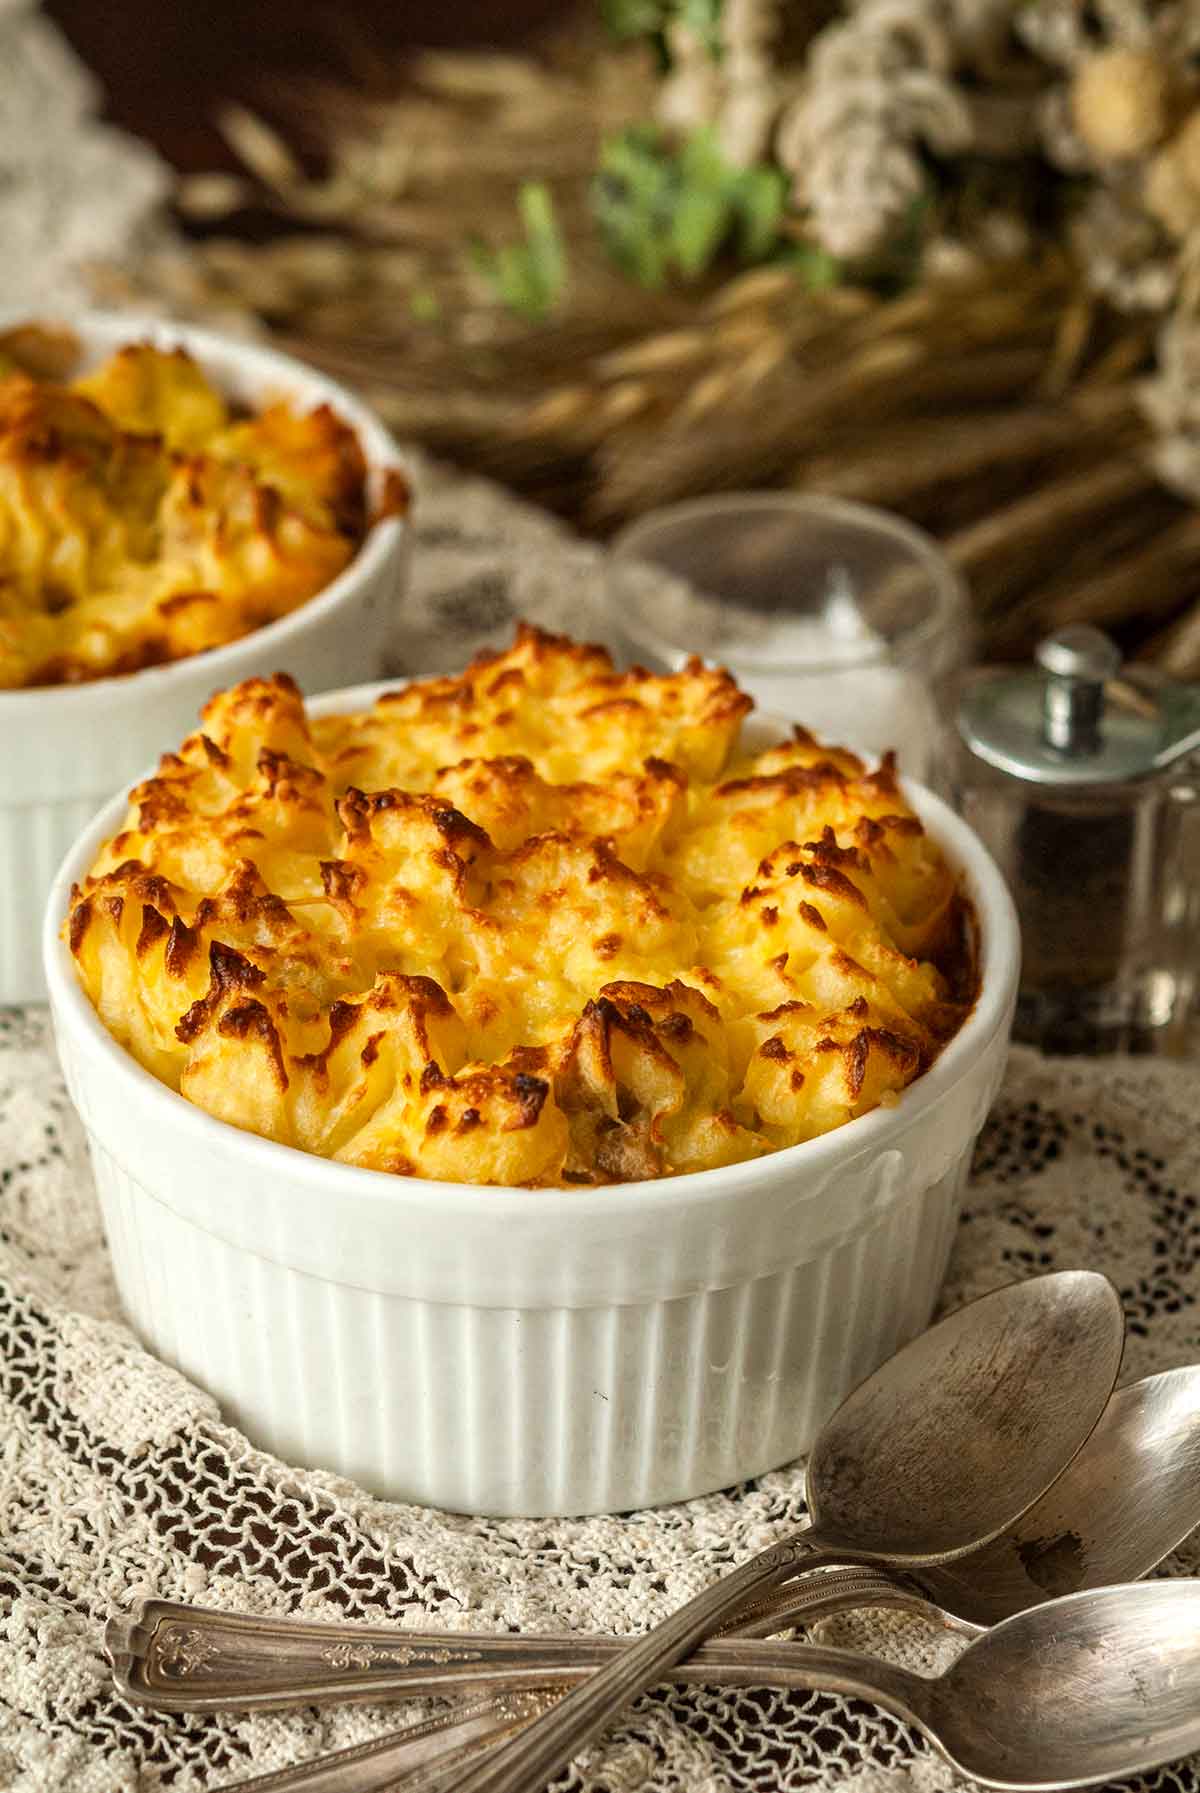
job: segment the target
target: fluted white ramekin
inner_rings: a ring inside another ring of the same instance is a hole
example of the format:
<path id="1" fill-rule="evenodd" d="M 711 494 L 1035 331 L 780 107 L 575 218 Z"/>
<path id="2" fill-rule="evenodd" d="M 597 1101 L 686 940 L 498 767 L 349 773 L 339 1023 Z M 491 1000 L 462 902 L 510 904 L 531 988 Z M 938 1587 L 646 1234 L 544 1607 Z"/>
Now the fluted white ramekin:
<path id="1" fill-rule="evenodd" d="M 349 566 L 320 593 L 284 617 L 229 644 L 159 667 L 77 685 L 0 690 L 0 1003 L 45 1000 L 39 939 L 47 892 L 62 856 L 100 804 L 152 766 L 165 744 L 177 742 L 195 724 L 198 711 L 211 693 L 252 675 L 288 671 L 308 693 L 378 677 L 395 604 L 404 584 L 410 533 L 404 518 L 391 515 L 374 524 Z M 381 423 L 349 391 L 284 355 L 182 324 L 88 312 L 47 321 L 67 326 L 80 339 L 82 368 L 94 364 L 127 342 L 186 347 L 226 394 L 254 406 L 285 397 L 306 410 L 326 402 L 357 432 L 368 467 L 368 504 L 379 504 L 388 472 L 400 469 L 395 445 Z M 24 320 L 8 315 L 0 323 L 5 329 Z"/>
<path id="2" fill-rule="evenodd" d="M 81 836 L 58 874 L 46 914 L 46 968 L 60 1057 L 89 1141 L 119 1288 L 129 1316 L 147 1346 L 206 1387 L 253 1440 L 291 1461 L 338 1470 L 379 1493 L 473 1513 L 544 1515 L 623 1509 L 699 1495 L 800 1455 L 842 1395 L 929 1321 L 945 1270 L 972 1148 L 1001 1078 L 1020 962 L 1017 920 L 1001 875 L 972 831 L 932 794 L 906 783 L 908 798 L 959 873 L 977 921 L 982 988 L 974 1010 L 931 1068 L 889 1109 L 881 1108 L 819 1139 L 749 1162 L 669 1179 L 595 1188 L 525 1190 L 449 1184 L 342 1166 L 238 1130 L 194 1107 L 142 1069 L 99 1023 L 59 936 L 70 892 L 123 817 L 114 802 Z M 318 714 L 366 707 L 375 690 L 331 694 L 309 707 Z"/>

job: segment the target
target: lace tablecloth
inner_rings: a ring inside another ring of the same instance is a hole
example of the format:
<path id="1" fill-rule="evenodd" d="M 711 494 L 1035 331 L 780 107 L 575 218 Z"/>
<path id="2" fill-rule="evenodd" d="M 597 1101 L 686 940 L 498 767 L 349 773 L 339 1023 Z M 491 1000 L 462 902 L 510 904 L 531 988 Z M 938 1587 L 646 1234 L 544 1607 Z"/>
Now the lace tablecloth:
<path id="1" fill-rule="evenodd" d="M 0 1786 L 16 1793 L 137 1793 L 208 1788 L 383 1732 L 415 1714 L 412 1705 L 272 1715 L 157 1718 L 117 1697 L 99 1646 L 104 1617 L 143 1592 L 241 1610 L 467 1628 L 637 1631 L 653 1623 L 722 1570 L 793 1528 L 803 1514 L 801 1465 L 685 1505 L 625 1516 L 539 1522 L 487 1521 L 377 1501 L 331 1475 L 295 1470 L 254 1450 L 202 1392 L 144 1352 L 120 1319 L 80 1132 L 59 1079 L 44 1012 L 0 1011 L 0 1762 Z M 1063 1265 L 1104 1269 L 1121 1289 L 1130 1325 L 1125 1370 L 1130 1378 L 1200 1356 L 1200 1165 L 1193 1068 L 1124 1062 L 1065 1064 L 1018 1051 L 980 1149 L 944 1297 L 950 1306 L 1012 1278 Z M 558 1786 L 579 1793 L 707 1793 L 821 1786 L 871 1793 L 952 1787 L 951 1771 L 899 1721 L 861 1702 L 814 1694 L 689 1689 L 646 1696 L 619 1730 L 574 1764 Z M 594 627 L 602 556 L 494 490 L 419 466 L 420 524 L 414 588 L 396 625 L 397 670 L 447 665 L 509 630 L 515 612 L 582 632 Z M 948 1645 L 896 1615 L 868 1614 L 827 1622 L 825 1634 L 931 1668 Z M 1195 1788 L 1194 1768 L 1157 1776 L 1158 1787 Z M 1200 1569 L 1194 1544 L 1167 1566 L 1178 1572 Z"/>

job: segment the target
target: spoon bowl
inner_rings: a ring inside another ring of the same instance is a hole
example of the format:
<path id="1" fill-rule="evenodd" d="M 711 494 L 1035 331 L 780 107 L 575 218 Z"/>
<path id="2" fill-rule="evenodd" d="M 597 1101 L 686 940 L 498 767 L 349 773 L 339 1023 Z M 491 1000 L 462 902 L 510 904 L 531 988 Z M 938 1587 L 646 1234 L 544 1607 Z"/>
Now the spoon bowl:
<path id="1" fill-rule="evenodd" d="M 730 1629 L 744 1636 L 761 1636 L 857 1604 L 899 1605 L 949 1629 L 968 1636 L 1041 1602 L 1086 1589 L 1139 1580 L 1175 1549 L 1200 1522 L 1200 1365 L 1186 1365 L 1150 1376 L 1115 1391 L 1093 1432 L 1057 1481 L 1011 1527 L 990 1542 L 949 1562 L 908 1570 L 904 1578 L 885 1580 L 883 1569 L 857 1579 L 832 1573 L 801 1579 L 740 1612 Z"/>
<path id="2" fill-rule="evenodd" d="M 847 1397 L 823 1429 L 809 1459 L 805 1487 L 812 1523 L 808 1541 L 857 1559 L 882 1559 L 898 1566 L 943 1563 L 993 1541 L 1053 1486 L 1096 1428 L 1116 1381 L 1123 1345 L 1123 1324 L 1118 1295 L 1105 1278 L 1088 1271 L 1066 1271 L 1011 1285 L 960 1309 L 901 1350 Z"/>
<path id="3" fill-rule="evenodd" d="M 1188 1365 L 1150 1376 L 1116 1391 L 1091 1435 L 1063 1474 L 1010 1529 L 990 1543 L 950 1563 L 927 1566 L 913 1573 L 921 1585 L 941 1607 L 985 1627 L 1044 1601 L 1082 1590 L 1140 1579 L 1182 1542 L 1200 1520 L 1200 1365 Z"/>
<path id="4" fill-rule="evenodd" d="M 943 1676 L 908 1689 L 907 1708 L 951 1761 L 965 1773 L 995 1788 L 1065 1788 L 1124 1778 L 1200 1750 L 1200 1581 L 1180 1579 L 1089 1590 L 1029 1610 L 998 1625 L 969 1647 Z"/>

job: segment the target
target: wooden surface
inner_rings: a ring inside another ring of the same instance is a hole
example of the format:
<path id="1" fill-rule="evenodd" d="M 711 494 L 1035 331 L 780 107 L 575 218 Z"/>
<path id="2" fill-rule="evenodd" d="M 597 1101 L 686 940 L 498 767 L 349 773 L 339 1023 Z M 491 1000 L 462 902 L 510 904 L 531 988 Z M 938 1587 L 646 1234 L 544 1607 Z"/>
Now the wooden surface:
<path id="1" fill-rule="evenodd" d="M 152 141 L 175 167 L 193 170 L 234 165 L 212 121 L 219 104 L 233 97 L 269 108 L 272 81 L 289 74 L 328 74 L 357 81 L 365 91 L 385 81 L 389 67 L 412 45 L 517 42 L 565 9 L 562 0 L 456 0 L 452 7 L 434 8 L 400 0 L 338 0 L 337 5 L 292 0 L 124 0 L 118 5 L 89 0 L 46 0 L 46 7 L 105 86 L 112 120 Z"/>

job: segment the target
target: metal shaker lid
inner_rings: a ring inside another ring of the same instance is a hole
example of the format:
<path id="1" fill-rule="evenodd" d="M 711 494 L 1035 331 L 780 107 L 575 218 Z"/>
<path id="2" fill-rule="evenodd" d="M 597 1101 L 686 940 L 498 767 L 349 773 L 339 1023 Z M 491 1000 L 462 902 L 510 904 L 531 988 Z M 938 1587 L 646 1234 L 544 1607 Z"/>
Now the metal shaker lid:
<path id="1" fill-rule="evenodd" d="M 968 748 L 987 764 L 1029 783 L 1076 788 L 1120 783 L 1153 775 L 1200 745 L 1200 687 L 1154 680 L 1141 672 L 1120 679 L 1121 655 L 1115 643 L 1099 629 L 1080 624 L 1063 628 L 1040 643 L 1034 668 L 999 668 L 981 674 L 967 687 L 960 704 L 957 726 Z"/>

